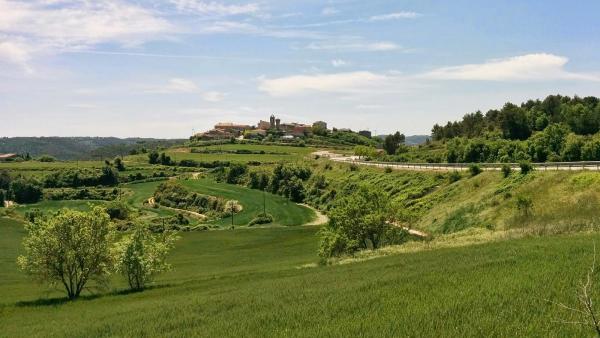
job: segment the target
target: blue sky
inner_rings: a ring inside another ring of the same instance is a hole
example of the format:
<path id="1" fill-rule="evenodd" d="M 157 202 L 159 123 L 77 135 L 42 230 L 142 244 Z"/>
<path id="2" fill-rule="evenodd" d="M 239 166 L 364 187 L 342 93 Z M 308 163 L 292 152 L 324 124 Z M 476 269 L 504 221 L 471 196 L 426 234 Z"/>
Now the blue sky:
<path id="1" fill-rule="evenodd" d="M 0 0 L 0 136 L 101 136 L 188 137 L 194 131 L 206 130 L 219 121 L 255 123 L 275 112 L 286 121 L 308 122 L 327 120 L 331 126 L 367 129 L 381 134 L 398 130 L 406 134 L 428 134 L 433 123 L 456 119 L 468 112 L 499 107 L 508 101 L 517 102 L 558 93 L 566 95 L 600 95 L 600 27 L 596 17 L 600 10 L 599 1 L 399 1 L 307 0 L 303 1 L 101 0 L 97 1 L 33 0 L 26 1 Z"/>

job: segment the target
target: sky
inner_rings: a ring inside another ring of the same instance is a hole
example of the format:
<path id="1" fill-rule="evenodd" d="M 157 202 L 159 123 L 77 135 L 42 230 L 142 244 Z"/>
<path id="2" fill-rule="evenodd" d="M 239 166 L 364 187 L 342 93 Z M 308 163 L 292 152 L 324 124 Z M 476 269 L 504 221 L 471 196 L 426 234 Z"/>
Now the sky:
<path id="1" fill-rule="evenodd" d="M 600 4 L 597 0 L 562 1 L 554 0 L 457 0 L 449 1 L 417 0 L 242 0 L 236 1 L 214 0 L 0 0 L 0 136 L 94 136 L 186 138 L 221 121 L 253 124 L 274 114 L 287 122 L 311 123 L 323 119 L 332 127 L 366 130 L 381 134 L 399 131 L 407 135 L 429 134 L 433 124 L 461 118 L 465 113 L 501 107 L 506 102 L 517 103 L 554 94 L 587 96 L 600 94 L 600 25 L 597 20 Z"/>

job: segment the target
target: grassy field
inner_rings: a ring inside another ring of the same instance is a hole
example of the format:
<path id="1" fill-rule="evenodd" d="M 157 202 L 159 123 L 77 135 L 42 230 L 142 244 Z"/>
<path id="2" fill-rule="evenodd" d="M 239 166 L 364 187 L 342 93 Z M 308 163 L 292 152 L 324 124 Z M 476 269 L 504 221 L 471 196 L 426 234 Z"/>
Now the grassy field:
<path id="1" fill-rule="evenodd" d="M 287 199 L 280 196 L 267 193 L 235 185 L 217 183 L 209 179 L 194 180 L 182 181 L 183 184 L 193 190 L 205 194 L 238 200 L 243 205 L 243 210 L 234 216 L 234 225 L 246 225 L 258 214 L 263 212 L 263 197 L 266 203 L 266 211 L 273 216 L 275 222 L 271 225 L 295 226 L 308 223 L 316 217 L 315 213 L 310 209 L 292 202 Z M 230 218 L 216 220 L 214 224 L 223 225 L 230 225 Z"/>
<path id="2" fill-rule="evenodd" d="M 246 163 L 252 161 L 258 161 L 264 163 L 276 163 L 281 161 L 294 162 L 302 160 L 311 153 L 318 150 L 316 148 L 306 147 L 280 146 L 273 146 L 242 144 L 227 144 L 223 145 L 218 145 L 203 147 L 195 147 L 195 149 L 216 151 L 218 153 L 192 153 L 190 148 L 185 148 L 169 149 L 164 152 L 177 162 L 186 159 L 208 162 L 219 161 L 226 161 L 242 163 Z M 135 163 L 143 163 L 147 162 L 148 158 L 146 154 L 129 156 L 125 160 Z M 255 152 L 265 151 L 265 154 L 236 154 L 231 152 L 238 150 L 247 150 Z"/>
<path id="3" fill-rule="evenodd" d="M 0 337 L 35 336 L 87 337 L 96 336 L 166 336 L 173 337 L 196 336 L 370 336 L 375 337 L 428 336 L 589 336 L 594 332 L 580 327 L 555 323 L 556 319 L 573 320 L 546 299 L 575 305 L 574 288 L 592 262 L 593 242 L 600 240 L 600 235 L 579 235 L 536 237 L 458 248 L 434 250 L 386 257 L 353 264 L 322 267 L 300 267 L 316 261 L 315 228 L 306 227 L 185 233 L 171 258 L 174 270 L 160 277 L 155 288 L 139 293 L 128 294 L 119 291 L 124 287 L 120 277 L 114 277 L 113 290 L 66 304 L 53 298 L 59 295 L 32 284 L 15 268 L 14 259 L 19 250 L 19 240 L 23 233 L 19 224 L 2 219 L 0 223 L 0 305 Z"/>

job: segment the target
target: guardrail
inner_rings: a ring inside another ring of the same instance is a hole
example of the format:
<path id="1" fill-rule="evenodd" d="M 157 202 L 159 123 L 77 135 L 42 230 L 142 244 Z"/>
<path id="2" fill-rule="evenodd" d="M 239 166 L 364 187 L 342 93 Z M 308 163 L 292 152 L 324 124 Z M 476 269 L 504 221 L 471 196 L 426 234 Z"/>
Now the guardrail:
<path id="1" fill-rule="evenodd" d="M 503 166 L 508 164 L 514 169 L 521 169 L 518 163 L 414 163 L 392 162 L 367 161 L 345 158 L 332 158 L 332 160 L 343 162 L 379 167 L 383 168 L 388 167 L 402 169 L 425 170 L 467 170 L 474 164 L 478 165 L 482 170 L 500 170 Z M 600 171 L 600 161 L 580 161 L 578 162 L 556 162 L 530 163 L 536 169 L 546 171 L 551 170 L 555 171 L 560 170 L 587 170 Z"/>

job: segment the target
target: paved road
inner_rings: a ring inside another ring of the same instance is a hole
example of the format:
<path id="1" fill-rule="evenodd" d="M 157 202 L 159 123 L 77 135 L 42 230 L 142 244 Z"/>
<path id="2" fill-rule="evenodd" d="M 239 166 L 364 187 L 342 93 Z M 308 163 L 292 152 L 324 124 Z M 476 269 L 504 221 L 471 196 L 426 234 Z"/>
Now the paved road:
<path id="1" fill-rule="evenodd" d="M 408 163 L 382 162 L 362 161 L 356 156 L 347 156 L 325 151 L 321 151 L 313 154 L 331 159 L 332 161 L 384 168 L 388 167 L 397 170 L 432 171 L 464 171 L 468 170 L 471 164 L 463 163 L 454 163 L 450 164 L 446 163 Z M 559 162 L 537 163 L 532 163 L 536 170 L 545 171 L 579 171 L 583 170 L 594 171 L 600 171 L 600 161 L 591 162 Z M 499 171 L 504 164 L 498 163 L 482 163 L 478 164 L 482 170 L 491 171 Z M 520 170 L 519 164 L 511 164 L 511 167 L 515 170 Z"/>

